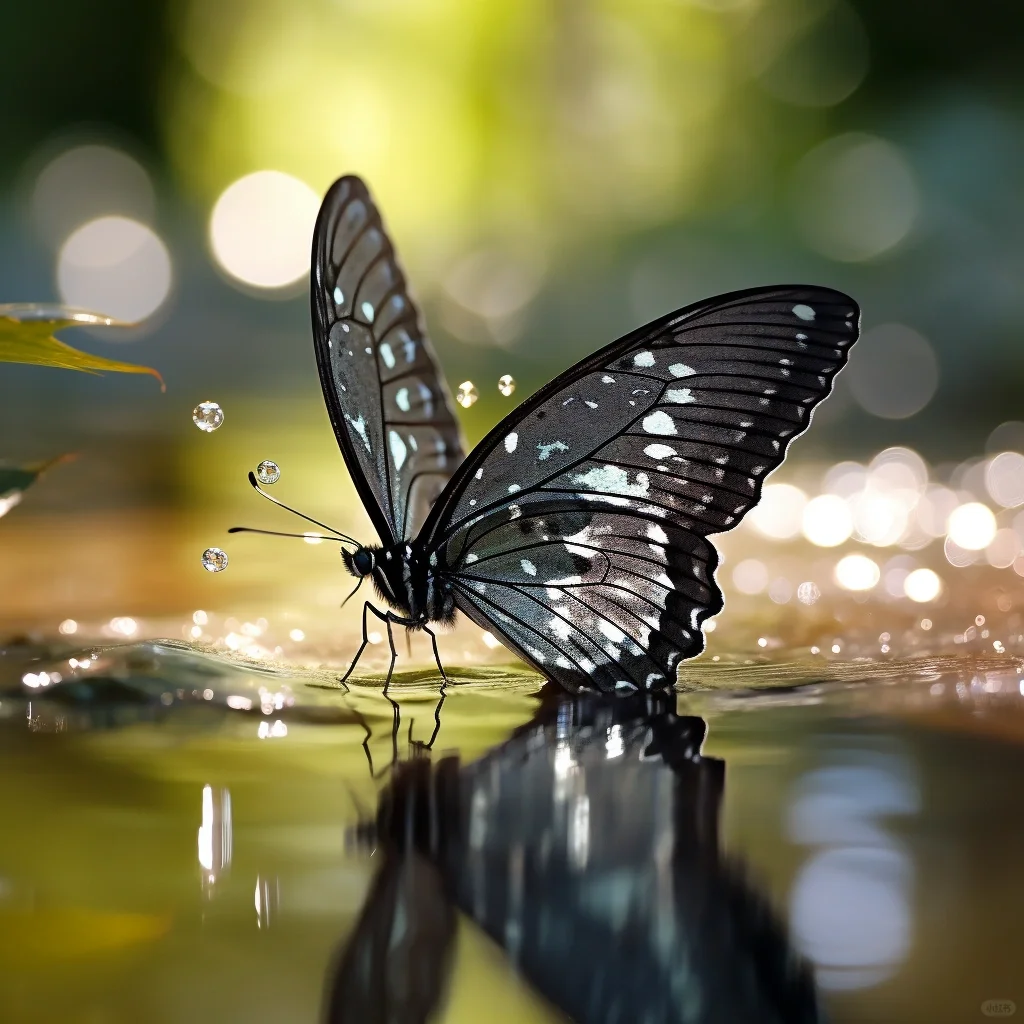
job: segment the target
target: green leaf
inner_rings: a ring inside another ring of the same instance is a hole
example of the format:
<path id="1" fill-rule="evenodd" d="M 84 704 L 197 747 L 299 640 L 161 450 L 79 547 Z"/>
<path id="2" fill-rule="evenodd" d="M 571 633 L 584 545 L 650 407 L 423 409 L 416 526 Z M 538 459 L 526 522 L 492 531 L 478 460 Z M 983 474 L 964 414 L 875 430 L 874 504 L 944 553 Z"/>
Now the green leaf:
<path id="1" fill-rule="evenodd" d="M 160 380 L 162 390 L 165 389 L 161 375 L 153 368 L 108 359 L 79 351 L 54 337 L 55 332 L 67 327 L 78 325 L 118 326 L 122 327 L 130 325 L 102 315 L 63 307 L 32 304 L 0 304 L 0 361 L 47 366 L 93 373 L 112 372 L 151 374 Z"/>
<path id="2" fill-rule="evenodd" d="M 67 461 L 75 456 L 63 455 L 43 463 L 19 466 L 0 461 L 0 519 L 20 502 L 24 491 L 35 482 L 42 473 L 50 467 L 63 461 Z"/>

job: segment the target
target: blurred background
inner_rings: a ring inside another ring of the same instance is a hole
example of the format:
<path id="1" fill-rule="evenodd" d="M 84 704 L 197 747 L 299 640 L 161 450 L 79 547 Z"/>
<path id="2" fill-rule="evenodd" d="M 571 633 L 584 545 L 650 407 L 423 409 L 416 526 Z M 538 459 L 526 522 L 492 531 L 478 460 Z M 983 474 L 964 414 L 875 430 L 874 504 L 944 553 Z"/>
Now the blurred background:
<path id="1" fill-rule="evenodd" d="M 994 601 L 1024 574 L 1024 422 L 1021 406 L 1024 242 L 1024 78 L 1020 71 L 1024 8 L 992 0 L 940 5 L 919 0 L 489 0 L 169 0 L 46 1 L 8 11 L 0 85 L 0 302 L 59 302 L 138 322 L 125 330 L 76 329 L 61 336 L 87 351 L 157 367 L 168 384 L 164 394 L 152 379 L 0 364 L 0 458 L 23 463 L 75 452 L 76 461 L 53 468 L 0 523 L 0 624 L 68 633 L 81 621 L 130 636 L 147 617 L 181 616 L 185 635 L 252 646 L 271 604 L 282 609 L 289 636 L 305 635 L 310 618 L 332 628 L 347 584 L 334 548 L 224 534 L 235 523 L 294 529 L 297 522 L 255 498 L 244 474 L 265 458 L 282 466 L 274 495 L 371 541 L 324 412 L 311 345 L 307 293 L 311 229 L 322 193 L 340 173 L 360 173 L 375 192 L 417 293 L 452 391 L 471 381 L 480 399 L 460 411 L 470 442 L 556 372 L 639 324 L 691 301 L 732 288 L 796 281 L 837 286 L 862 303 L 865 333 L 836 389 L 749 521 L 727 540 L 721 580 L 730 596 L 768 606 L 810 607 L 831 593 L 871 594 L 919 619 L 949 597 L 960 573 L 995 572 Z M 205 609 L 250 615 L 252 630 L 205 633 Z M 222 405 L 225 423 L 214 433 L 195 429 L 191 410 L 204 399 Z M 199 554 L 213 543 L 229 551 L 228 572 L 204 573 Z M 517 386 L 506 396 L 497 383 L 507 373 Z"/>

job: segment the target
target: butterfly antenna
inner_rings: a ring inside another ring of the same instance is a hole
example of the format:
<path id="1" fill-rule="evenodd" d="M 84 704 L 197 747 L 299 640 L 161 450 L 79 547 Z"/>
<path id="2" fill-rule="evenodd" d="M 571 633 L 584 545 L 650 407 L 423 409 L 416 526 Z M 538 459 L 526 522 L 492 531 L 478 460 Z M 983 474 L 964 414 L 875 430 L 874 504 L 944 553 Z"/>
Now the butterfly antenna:
<path id="1" fill-rule="evenodd" d="M 268 535 L 308 540 L 313 539 L 333 541 L 341 541 L 343 538 L 336 536 L 323 536 L 311 534 L 301 534 L 260 529 L 240 526 L 229 528 L 227 532 L 232 534 L 246 532 Z"/>
<path id="2" fill-rule="evenodd" d="M 294 509 L 275 498 L 260 487 L 254 472 L 249 471 L 248 480 L 253 489 L 262 496 L 280 507 L 333 534 L 340 540 L 349 542 L 357 547 L 361 546 L 358 541 L 339 531 Z"/>
<path id="3" fill-rule="evenodd" d="M 366 577 L 361 577 L 357 583 L 354 589 L 349 594 L 342 603 L 341 605 L 342 609 L 348 602 L 358 591 L 361 586 L 363 581 Z"/>

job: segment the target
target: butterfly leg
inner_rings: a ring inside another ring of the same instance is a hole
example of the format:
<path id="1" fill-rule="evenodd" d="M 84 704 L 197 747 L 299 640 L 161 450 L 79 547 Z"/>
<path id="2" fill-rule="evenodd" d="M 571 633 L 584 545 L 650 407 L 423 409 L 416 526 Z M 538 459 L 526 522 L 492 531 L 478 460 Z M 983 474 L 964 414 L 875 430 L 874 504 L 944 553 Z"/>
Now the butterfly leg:
<path id="1" fill-rule="evenodd" d="M 344 684 L 354 670 L 363 652 L 368 644 L 367 617 L 367 612 L 370 610 L 377 611 L 368 601 L 364 603 L 362 622 L 362 642 L 355 655 L 348 669 L 339 681 Z"/>
<path id="2" fill-rule="evenodd" d="M 397 652 L 394 639 L 392 625 L 394 618 L 391 612 L 383 613 L 371 606 L 374 613 L 386 624 L 388 639 L 391 655 L 391 659 L 383 690 L 384 695 L 388 697 L 388 690 L 392 677 L 397 657 Z"/>
<path id="3" fill-rule="evenodd" d="M 439 655 L 436 634 L 431 630 L 429 626 L 423 625 L 422 629 L 431 639 L 433 654 L 443 682 L 441 691 L 443 696 L 444 692 L 444 688 L 449 682 L 448 678 L 442 665 Z"/>

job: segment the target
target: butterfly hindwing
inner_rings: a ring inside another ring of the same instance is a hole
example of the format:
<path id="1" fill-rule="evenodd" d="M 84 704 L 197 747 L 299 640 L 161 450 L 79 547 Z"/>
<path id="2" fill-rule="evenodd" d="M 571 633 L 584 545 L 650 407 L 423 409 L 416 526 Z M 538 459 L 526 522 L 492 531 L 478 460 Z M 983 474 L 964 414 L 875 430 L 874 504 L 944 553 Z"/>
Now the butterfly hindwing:
<path id="1" fill-rule="evenodd" d="M 807 427 L 813 407 L 826 396 L 858 333 L 858 308 L 850 298 L 826 288 L 785 286 L 734 293 L 673 313 L 602 350 L 561 375 L 499 424 L 467 459 L 436 504 L 423 530 L 422 544 L 435 553 L 463 611 L 486 628 L 493 628 L 523 657 L 567 686 L 595 685 L 606 690 L 650 689 L 673 684 L 677 662 L 702 650 L 701 622 L 721 608 L 722 596 L 712 576 L 718 559 L 706 535 L 733 529 L 758 500 L 765 477 L 782 462 L 789 442 Z"/>
<path id="2" fill-rule="evenodd" d="M 330 188 L 321 208 L 314 233 L 311 299 L 315 348 L 324 396 L 335 433 L 364 505 L 385 546 L 416 535 L 433 502 L 463 458 L 464 448 L 447 389 L 378 212 L 362 180 L 348 175 Z"/>

